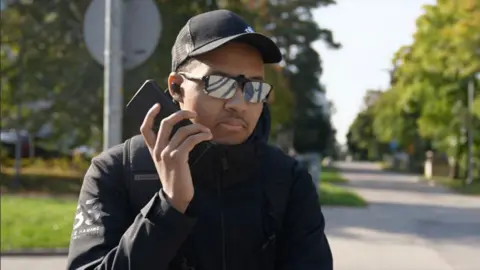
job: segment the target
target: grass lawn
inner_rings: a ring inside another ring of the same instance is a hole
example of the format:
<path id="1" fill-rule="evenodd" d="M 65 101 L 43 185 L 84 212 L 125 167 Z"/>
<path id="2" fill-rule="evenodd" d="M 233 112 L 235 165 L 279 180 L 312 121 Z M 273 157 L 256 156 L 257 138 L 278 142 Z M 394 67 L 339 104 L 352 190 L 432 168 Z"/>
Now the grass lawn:
<path id="1" fill-rule="evenodd" d="M 1 251 L 30 248 L 68 248 L 77 201 L 75 199 L 39 197 L 28 197 L 12 195 L 2 195 L 1 200 Z M 345 189 L 328 183 L 324 183 L 320 185 L 321 203 L 325 205 L 361 207 L 366 206 L 366 202 L 356 194 Z"/>
<path id="2" fill-rule="evenodd" d="M 349 181 L 348 180 L 341 176 L 337 169 L 328 167 L 322 167 L 321 176 L 321 182 L 326 183 L 330 183 L 339 184 L 346 183 Z"/>
<path id="3" fill-rule="evenodd" d="M 341 176 L 341 175 L 337 169 L 332 167 L 322 167 L 321 178 L 321 183 L 319 188 L 321 205 L 332 206 L 362 207 L 367 206 L 367 202 L 359 195 L 354 192 L 336 184 L 344 184 L 348 183 L 348 180 Z"/>
<path id="4" fill-rule="evenodd" d="M 359 195 L 354 192 L 342 187 L 332 184 L 323 182 L 320 185 L 319 191 L 320 201 L 322 205 L 329 206 L 337 206 L 358 207 L 363 207 L 367 206 L 367 202 Z"/>
<path id="5" fill-rule="evenodd" d="M 16 249 L 27 248 L 68 248 L 76 206 L 76 199 L 60 199 L 37 197 L 25 197 L 10 195 L 2 195 L 1 200 L 1 251 Z"/>
<path id="6" fill-rule="evenodd" d="M 62 161 L 56 161 L 52 163 L 41 161 L 34 161 L 22 167 L 19 185 L 13 187 L 14 171 L 11 166 L 1 166 L 0 174 L 1 202 L 1 251 L 28 248 L 64 248 L 68 247 L 77 202 L 76 197 L 80 189 L 86 166 L 76 167 Z M 355 193 L 336 185 L 347 182 L 335 169 L 325 167 L 322 171 L 322 182 L 319 188 L 321 204 L 326 205 L 359 207 L 367 205 L 365 201 Z"/>
<path id="7" fill-rule="evenodd" d="M 0 174 L 1 202 L 1 251 L 28 248 L 67 248 L 69 243 L 78 195 L 81 185 L 86 166 L 77 166 L 65 160 L 54 160 L 50 161 L 36 160 L 24 160 L 22 165 L 19 183 L 13 187 L 14 171 L 11 164 L 2 164 Z"/>

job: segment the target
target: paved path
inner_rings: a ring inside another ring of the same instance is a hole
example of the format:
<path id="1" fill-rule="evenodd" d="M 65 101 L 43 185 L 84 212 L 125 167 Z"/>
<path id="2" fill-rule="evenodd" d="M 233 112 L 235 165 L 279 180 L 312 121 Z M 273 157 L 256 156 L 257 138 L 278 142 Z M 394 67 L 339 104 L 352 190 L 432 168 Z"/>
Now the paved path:
<path id="1" fill-rule="evenodd" d="M 58 256 L 38 257 L 1 257 L 1 265 L 0 269 L 5 270 L 66 270 L 66 257 L 62 256 Z"/>
<path id="2" fill-rule="evenodd" d="M 333 207 L 325 207 L 324 211 L 327 221 L 327 233 L 334 253 L 335 263 L 335 270 L 480 270 L 480 197 L 470 197 L 453 194 L 440 187 L 433 187 L 426 184 L 417 182 L 417 177 L 384 172 L 376 165 L 369 163 L 339 163 L 338 165 L 346 178 L 350 179 L 349 187 L 364 197 L 371 204 L 365 209 L 357 209 Z"/>

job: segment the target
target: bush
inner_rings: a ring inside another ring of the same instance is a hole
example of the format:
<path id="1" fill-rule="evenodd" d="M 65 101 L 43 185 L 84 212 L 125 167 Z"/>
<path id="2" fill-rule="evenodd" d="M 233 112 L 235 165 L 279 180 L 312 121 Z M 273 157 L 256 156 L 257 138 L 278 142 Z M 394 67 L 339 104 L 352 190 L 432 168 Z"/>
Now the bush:
<path id="1" fill-rule="evenodd" d="M 21 167 L 28 169 L 47 169 L 55 171 L 68 171 L 72 170 L 81 171 L 85 171 L 90 166 L 90 161 L 82 157 L 75 157 L 71 158 L 62 158 L 50 159 L 32 158 L 34 159 L 25 158 L 21 160 Z M 7 158 L 2 161 L 2 165 L 6 167 L 14 167 L 15 159 Z"/>
<path id="2" fill-rule="evenodd" d="M 7 162 L 9 158 L 8 157 L 8 152 L 6 148 L 5 150 L 5 147 L 1 145 L 0 146 L 0 165 L 2 166 L 6 165 Z"/>

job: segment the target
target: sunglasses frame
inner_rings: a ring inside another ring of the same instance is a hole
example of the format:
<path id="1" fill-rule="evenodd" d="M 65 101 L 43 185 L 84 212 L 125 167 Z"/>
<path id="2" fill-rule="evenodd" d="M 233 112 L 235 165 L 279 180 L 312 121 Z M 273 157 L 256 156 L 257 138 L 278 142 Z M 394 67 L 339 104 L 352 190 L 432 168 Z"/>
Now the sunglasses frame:
<path id="1" fill-rule="evenodd" d="M 247 102 L 254 103 L 262 103 L 267 102 L 268 98 L 270 95 L 273 89 L 273 85 L 263 81 L 259 81 L 251 80 L 245 77 L 243 74 L 238 76 L 232 77 L 234 76 L 219 75 L 215 74 L 205 75 L 201 77 L 196 76 L 189 73 L 183 72 L 178 72 L 179 75 L 187 79 L 188 80 L 197 81 L 201 81 L 204 85 L 203 91 L 208 95 L 210 96 L 208 91 L 207 90 L 210 76 L 217 76 L 229 78 L 235 80 L 240 87 L 245 97 L 245 84 L 249 82 L 260 82 L 269 85 L 270 87 L 269 93 L 266 95 L 264 99 L 258 102 L 253 102 L 249 101 Z"/>

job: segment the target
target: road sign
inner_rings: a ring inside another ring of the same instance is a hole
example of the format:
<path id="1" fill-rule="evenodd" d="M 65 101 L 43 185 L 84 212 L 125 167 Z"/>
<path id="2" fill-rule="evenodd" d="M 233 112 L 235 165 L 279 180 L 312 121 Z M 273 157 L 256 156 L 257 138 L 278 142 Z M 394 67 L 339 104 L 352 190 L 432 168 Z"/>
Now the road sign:
<path id="1" fill-rule="evenodd" d="M 154 1 L 150 0 L 124 0 L 124 24 L 122 25 L 123 31 L 123 43 L 122 45 L 124 57 L 124 69 L 134 69 L 146 61 L 155 50 L 161 36 L 162 26 L 160 13 Z M 105 0 L 93 0 L 90 4 L 85 15 L 84 22 L 84 36 L 87 49 L 95 60 L 102 65 L 104 65 L 105 37 Z"/>

